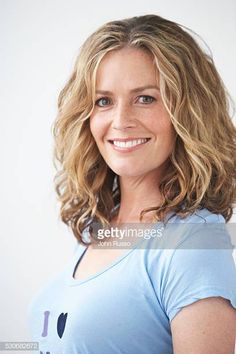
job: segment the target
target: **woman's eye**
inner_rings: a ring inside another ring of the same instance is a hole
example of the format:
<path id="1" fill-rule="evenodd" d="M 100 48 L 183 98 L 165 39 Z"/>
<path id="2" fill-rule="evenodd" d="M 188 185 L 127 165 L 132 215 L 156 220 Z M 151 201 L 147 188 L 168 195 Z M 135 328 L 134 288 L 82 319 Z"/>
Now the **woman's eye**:
<path id="1" fill-rule="evenodd" d="M 108 97 L 103 97 L 99 98 L 99 99 L 95 101 L 95 105 L 100 107 L 104 107 L 108 105 L 110 101 Z M 157 100 L 154 97 L 146 95 L 141 95 L 143 96 L 139 96 L 139 100 L 140 98 L 145 99 L 140 103 L 148 104 L 153 102 Z M 108 104 L 107 103 L 108 100 Z"/>
<path id="2" fill-rule="evenodd" d="M 96 99 L 95 105 L 100 106 L 98 107 L 102 107 L 106 106 L 106 101 L 109 100 L 107 97 L 103 97 L 101 98 L 97 100 Z M 102 104 L 99 104 L 100 103 Z"/>
<path id="3" fill-rule="evenodd" d="M 143 102 L 141 103 L 148 104 L 146 103 L 151 103 L 156 100 L 154 97 L 146 95 L 141 95 L 143 96 L 139 96 L 139 98 L 144 98 Z"/>

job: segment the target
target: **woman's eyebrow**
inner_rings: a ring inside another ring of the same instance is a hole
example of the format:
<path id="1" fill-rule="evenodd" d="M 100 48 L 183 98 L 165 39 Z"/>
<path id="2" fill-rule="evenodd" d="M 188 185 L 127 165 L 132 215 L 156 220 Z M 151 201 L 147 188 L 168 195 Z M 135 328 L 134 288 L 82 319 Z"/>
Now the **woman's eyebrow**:
<path id="1" fill-rule="evenodd" d="M 159 87 L 154 85 L 146 85 L 148 86 L 143 86 L 135 88 L 129 91 L 132 93 L 134 93 L 142 91 L 145 89 L 155 89 L 159 91 L 160 91 Z M 103 90 L 96 90 L 96 93 L 99 94 L 112 94 L 112 92 L 111 91 Z"/>

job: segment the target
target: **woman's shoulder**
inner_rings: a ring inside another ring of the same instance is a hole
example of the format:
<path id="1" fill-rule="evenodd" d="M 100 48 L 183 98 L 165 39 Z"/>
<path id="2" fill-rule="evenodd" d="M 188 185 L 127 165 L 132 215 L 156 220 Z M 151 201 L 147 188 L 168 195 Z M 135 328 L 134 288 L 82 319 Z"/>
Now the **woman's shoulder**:
<path id="1" fill-rule="evenodd" d="M 178 215 L 173 213 L 165 225 L 162 239 L 160 243 L 162 248 L 175 249 L 179 248 L 186 249 L 224 249 L 228 248 L 232 249 L 233 245 L 232 244 L 231 236 L 226 226 L 225 218 L 220 214 L 212 212 L 205 208 L 200 209 L 200 208 L 185 217 L 181 217 Z"/>
<path id="2" fill-rule="evenodd" d="M 168 221 L 168 223 L 225 223 L 225 219 L 222 214 L 212 212 L 206 208 L 199 208 L 185 217 L 181 217 L 173 212 L 170 216 L 171 216 Z"/>
<path id="3" fill-rule="evenodd" d="M 149 269 L 162 269 L 161 274 L 170 271 L 170 263 L 177 259 L 180 264 L 183 264 L 183 260 L 191 265 L 192 263 L 193 256 L 200 262 L 204 259 L 214 258 L 214 262 L 220 257 L 226 257 L 231 263 L 234 246 L 233 238 L 226 225 L 224 217 L 220 214 L 212 212 L 205 208 L 198 210 L 184 218 L 180 218 L 178 215 L 174 215 L 164 227 L 162 232 L 161 237 L 146 241 L 150 244 L 147 248 L 149 265 Z"/>

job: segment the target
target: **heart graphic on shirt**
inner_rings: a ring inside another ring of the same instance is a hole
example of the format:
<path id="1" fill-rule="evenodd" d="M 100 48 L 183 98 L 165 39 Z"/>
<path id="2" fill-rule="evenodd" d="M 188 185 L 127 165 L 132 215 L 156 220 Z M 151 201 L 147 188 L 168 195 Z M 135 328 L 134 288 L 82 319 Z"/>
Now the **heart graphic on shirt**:
<path id="1" fill-rule="evenodd" d="M 61 313 L 59 317 L 58 316 L 57 327 L 57 332 L 59 337 L 62 338 L 65 328 L 67 317 L 68 313 Z"/>

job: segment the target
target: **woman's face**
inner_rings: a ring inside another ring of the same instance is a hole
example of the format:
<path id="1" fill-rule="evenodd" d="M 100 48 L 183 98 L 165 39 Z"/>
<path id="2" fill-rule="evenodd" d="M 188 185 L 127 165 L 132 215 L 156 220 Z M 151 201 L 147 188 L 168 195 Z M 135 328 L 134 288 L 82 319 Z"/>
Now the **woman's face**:
<path id="1" fill-rule="evenodd" d="M 100 63 L 97 74 L 96 83 L 96 105 L 90 117 L 90 129 L 99 150 L 103 158 L 111 169 L 119 176 L 140 176 L 151 172 L 155 172 L 159 173 L 163 167 L 165 162 L 172 151 L 175 133 L 168 114 L 163 104 L 158 87 L 158 73 L 152 59 L 151 55 L 139 49 L 129 48 L 124 48 L 120 50 L 107 53 Z"/>

